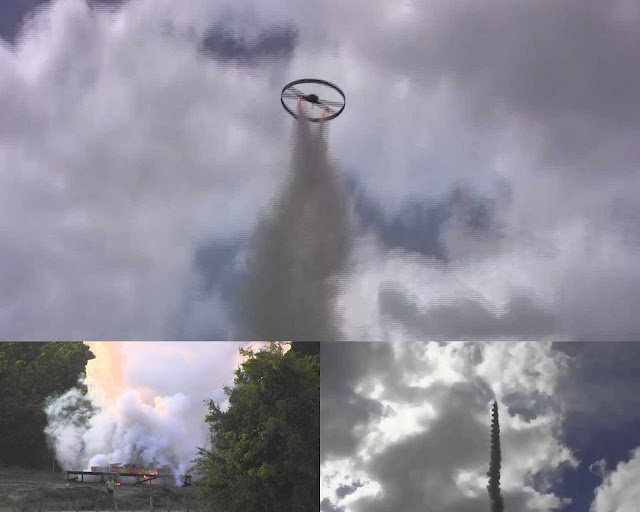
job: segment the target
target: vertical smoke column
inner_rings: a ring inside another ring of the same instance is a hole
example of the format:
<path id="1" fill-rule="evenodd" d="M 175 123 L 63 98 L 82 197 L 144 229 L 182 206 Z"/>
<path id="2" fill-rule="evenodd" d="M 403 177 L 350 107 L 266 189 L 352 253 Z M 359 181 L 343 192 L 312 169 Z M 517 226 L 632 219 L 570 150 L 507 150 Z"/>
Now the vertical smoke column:
<path id="1" fill-rule="evenodd" d="M 489 472 L 487 473 L 489 477 L 489 484 L 487 487 L 489 494 L 491 505 L 491 512 L 504 512 L 503 499 L 501 495 L 500 488 L 501 451 L 500 446 L 500 433 L 498 409 L 497 402 L 494 401 L 492 412 L 491 437 L 491 456 Z"/>
<path id="2" fill-rule="evenodd" d="M 340 339 L 340 331 L 334 310 L 334 300 L 338 290 L 340 274 L 345 270 L 349 249 L 349 232 L 345 200 L 341 193 L 337 177 L 327 158 L 327 148 L 324 131 L 326 127 L 324 123 L 314 130 L 302 114 L 296 122 L 294 148 L 290 176 L 271 213 L 259 222 L 250 247 L 248 284 L 241 294 L 239 323 L 247 327 L 246 336 L 253 339 L 322 340 Z"/>

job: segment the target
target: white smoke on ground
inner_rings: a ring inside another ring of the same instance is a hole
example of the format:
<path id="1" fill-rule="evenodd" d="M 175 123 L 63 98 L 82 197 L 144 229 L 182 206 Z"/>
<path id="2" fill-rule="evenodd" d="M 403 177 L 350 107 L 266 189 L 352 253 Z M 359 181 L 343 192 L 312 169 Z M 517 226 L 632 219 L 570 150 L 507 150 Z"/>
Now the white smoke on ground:
<path id="1" fill-rule="evenodd" d="M 157 397 L 152 405 L 144 403 L 138 391 L 128 391 L 116 400 L 102 404 L 100 411 L 86 422 L 77 421 L 78 417 L 75 407 L 82 398 L 78 389 L 74 388 L 58 399 L 50 401 L 45 411 L 48 417 L 46 432 L 54 448 L 59 465 L 66 470 L 89 470 L 93 466 L 102 466 L 129 464 L 152 469 L 168 466 L 174 475 L 185 475 L 190 462 L 197 454 L 197 447 L 207 445 L 207 429 L 204 419 L 206 408 L 202 398 L 189 397 L 180 393 L 167 397 Z"/>
<path id="2" fill-rule="evenodd" d="M 176 485 L 181 484 L 179 476 L 186 474 L 200 447 L 209 448 L 209 432 L 205 417 L 208 411 L 205 400 L 212 399 L 226 409 L 226 398 L 221 385 L 233 383 L 233 372 L 241 360 L 236 350 L 247 343 L 118 343 L 106 342 L 89 344 L 97 357 L 88 366 L 86 379 L 82 379 L 77 386 L 61 396 L 49 399 L 45 407 L 48 420 L 45 432 L 63 470 L 89 470 L 93 466 L 134 464 L 140 468 L 156 469 L 166 466 L 176 478 Z M 130 479 L 121 478 L 124 484 Z"/>
<path id="3" fill-rule="evenodd" d="M 240 324 L 247 326 L 246 336 L 256 339 L 280 339 L 286 332 L 286 340 L 341 340 L 339 321 L 335 311 L 335 300 L 340 287 L 341 277 L 346 270 L 350 246 L 350 228 L 346 202 L 341 192 L 337 176 L 327 156 L 326 123 L 312 127 L 302 114 L 296 123 L 290 176 L 272 211 L 259 221 L 250 247 L 248 286 L 241 292 L 240 307 Z"/>

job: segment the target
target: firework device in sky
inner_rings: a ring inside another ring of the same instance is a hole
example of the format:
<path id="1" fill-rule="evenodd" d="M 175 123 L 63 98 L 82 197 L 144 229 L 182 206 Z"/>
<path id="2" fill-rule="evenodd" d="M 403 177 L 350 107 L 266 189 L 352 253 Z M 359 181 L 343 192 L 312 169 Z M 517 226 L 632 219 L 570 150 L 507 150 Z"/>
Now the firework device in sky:
<path id="1" fill-rule="evenodd" d="M 346 99 L 344 93 L 338 86 L 328 81 L 310 78 L 293 81 L 286 85 L 281 91 L 281 103 L 285 110 L 295 118 L 298 118 L 298 112 L 302 113 L 307 120 L 313 122 L 323 122 L 336 118 L 345 109 Z"/>

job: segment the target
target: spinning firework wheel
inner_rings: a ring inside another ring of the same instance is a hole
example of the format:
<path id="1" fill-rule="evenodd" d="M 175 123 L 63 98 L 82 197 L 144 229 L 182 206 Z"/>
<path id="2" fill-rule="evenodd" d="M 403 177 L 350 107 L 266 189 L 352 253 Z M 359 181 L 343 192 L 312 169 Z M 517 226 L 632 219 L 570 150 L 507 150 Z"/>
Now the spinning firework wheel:
<path id="1" fill-rule="evenodd" d="M 344 93 L 336 84 L 323 80 L 311 78 L 296 80 L 286 85 L 281 91 L 281 102 L 285 110 L 296 119 L 301 115 L 310 122 L 323 122 L 336 118 L 345 109 L 346 99 Z"/>

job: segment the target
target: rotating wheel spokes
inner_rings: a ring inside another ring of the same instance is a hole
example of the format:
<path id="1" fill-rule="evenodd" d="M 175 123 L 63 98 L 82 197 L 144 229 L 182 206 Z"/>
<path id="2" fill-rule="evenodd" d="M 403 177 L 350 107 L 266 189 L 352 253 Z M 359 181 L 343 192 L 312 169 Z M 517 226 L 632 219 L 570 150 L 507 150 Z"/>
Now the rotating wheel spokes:
<path id="1" fill-rule="evenodd" d="M 318 122 L 327 121 L 335 118 L 342 113 L 346 104 L 346 99 L 342 90 L 336 85 L 326 81 L 317 79 L 302 79 L 291 82 L 284 87 L 281 93 L 281 103 L 287 112 L 297 119 L 300 113 L 309 121 L 314 122 Z M 320 113 L 317 115 L 312 115 L 313 107 L 318 106 Z"/>

